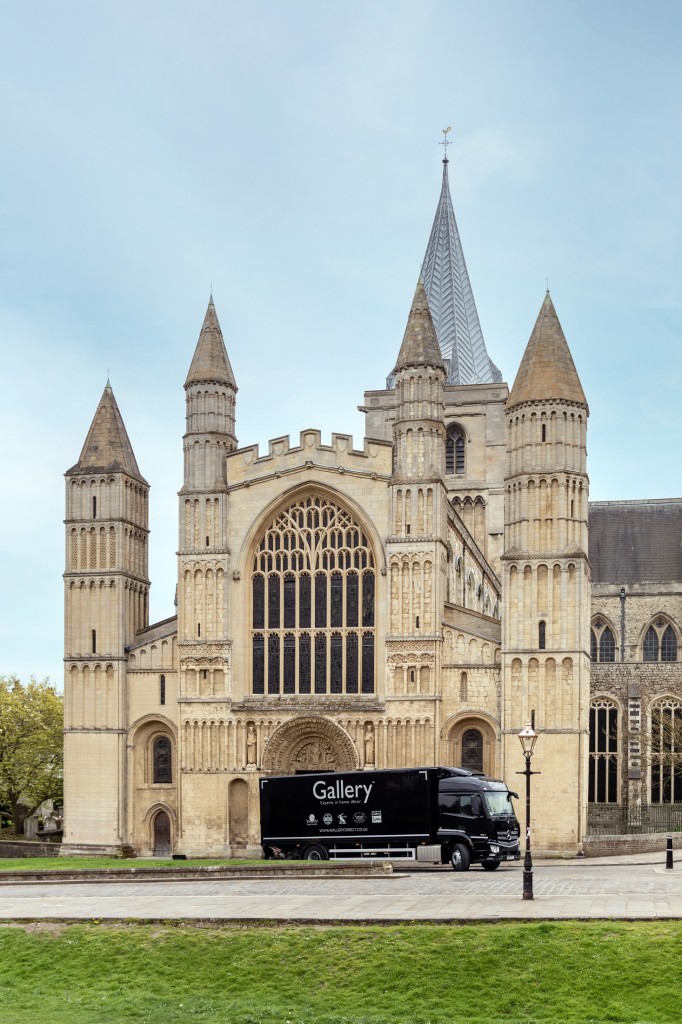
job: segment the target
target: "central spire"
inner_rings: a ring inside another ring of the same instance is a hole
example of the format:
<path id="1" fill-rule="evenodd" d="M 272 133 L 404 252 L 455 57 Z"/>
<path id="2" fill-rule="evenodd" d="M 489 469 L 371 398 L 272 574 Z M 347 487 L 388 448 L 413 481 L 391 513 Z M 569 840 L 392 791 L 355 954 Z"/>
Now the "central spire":
<path id="1" fill-rule="evenodd" d="M 454 385 L 501 382 L 503 375 L 488 356 L 468 274 L 450 195 L 448 176 L 448 159 L 446 154 L 443 160 L 442 189 L 422 267 L 422 275 L 439 344 L 443 357 L 449 367 L 447 383 Z"/>

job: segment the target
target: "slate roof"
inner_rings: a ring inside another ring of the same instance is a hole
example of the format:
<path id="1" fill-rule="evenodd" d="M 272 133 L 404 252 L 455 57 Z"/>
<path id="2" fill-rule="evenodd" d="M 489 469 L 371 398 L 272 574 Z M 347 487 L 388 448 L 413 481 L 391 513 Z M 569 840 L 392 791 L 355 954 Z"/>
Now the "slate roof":
<path id="1" fill-rule="evenodd" d="M 147 482 L 141 475 L 122 417 L 108 380 L 90 427 L 78 461 L 65 475 L 70 476 L 85 473 L 110 473 L 125 472 L 130 476 L 146 484 Z"/>
<path id="2" fill-rule="evenodd" d="M 444 364 L 437 338 L 422 278 L 420 276 L 415 292 L 397 362 L 393 374 L 407 367 L 429 366 L 444 369 Z"/>
<path id="3" fill-rule="evenodd" d="M 226 349 L 212 296 L 211 295 L 192 361 L 185 384 L 185 389 L 192 384 L 208 382 L 217 383 L 225 383 L 236 389 L 236 383 Z"/>
<path id="4" fill-rule="evenodd" d="M 566 340 L 550 295 L 547 291 L 523 357 L 507 402 L 507 409 L 531 401 L 544 401 L 554 399 L 562 399 L 587 406 L 587 402 Z"/>
<path id="5" fill-rule="evenodd" d="M 594 583 L 624 584 L 642 582 L 666 582 L 682 580 L 682 499 L 662 499 L 658 500 L 610 502 L 594 502 L 589 504 L 589 553 Z"/>
<path id="6" fill-rule="evenodd" d="M 444 159 L 442 188 L 422 267 L 423 280 L 441 352 L 449 364 L 447 383 L 453 385 L 500 382 L 503 375 L 488 356 L 469 277 L 450 195 L 448 179 L 448 160 Z"/>

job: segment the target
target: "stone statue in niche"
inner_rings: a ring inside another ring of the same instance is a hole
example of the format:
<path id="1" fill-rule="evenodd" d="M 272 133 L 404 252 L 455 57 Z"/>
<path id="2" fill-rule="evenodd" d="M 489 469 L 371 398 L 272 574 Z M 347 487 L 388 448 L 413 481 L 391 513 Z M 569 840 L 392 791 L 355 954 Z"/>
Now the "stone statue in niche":
<path id="1" fill-rule="evenodd" d="M 247 768 L 255 769 L 257 766 L 257 735 L 255 726 L 253 722 L 249 722 L 247 726 L 247 736 L 246 740 L 247 754 Z"/>
<path id="2" fill-rule="evenodd" d="M 365 766 L 374 766 L 375 762 L 375 745 L 374 726 L 370 721 L 365 724 L 364 739 Z"/>

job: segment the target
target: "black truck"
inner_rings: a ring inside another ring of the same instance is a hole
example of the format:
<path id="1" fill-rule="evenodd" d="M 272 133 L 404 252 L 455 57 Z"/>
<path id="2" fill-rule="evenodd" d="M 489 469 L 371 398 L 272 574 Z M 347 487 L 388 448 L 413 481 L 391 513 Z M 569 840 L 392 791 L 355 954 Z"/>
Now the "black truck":
<path id="1" fill-rule="evenodd" d="M 454 766 L 372 771 L 302 773 L 292 776 L 270 776 L 260 780 L 261 839 L 265 858 L 283 857 L 311 860 L 372 857 L 450 863 L 455 871 L 467 871 L 471 864 L 480 863 L 485 870 L 496 870 L 502 861 L 519 859 L 519 826 L 512 803 L 513 795 L 504 782 Z"/>

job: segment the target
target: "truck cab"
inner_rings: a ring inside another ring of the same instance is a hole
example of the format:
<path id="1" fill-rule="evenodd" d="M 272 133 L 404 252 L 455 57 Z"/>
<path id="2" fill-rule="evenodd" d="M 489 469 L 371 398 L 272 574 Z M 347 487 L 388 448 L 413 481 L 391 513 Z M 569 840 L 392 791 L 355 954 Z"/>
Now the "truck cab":
<path id="1" fill-rule="evenodd" d="M 485 870 L 496 870 L 503 861 L 519 860 L 519 825 L 511 800 L 516 794 L 510 792 L 504 782 L 458 768 L 440 768 L 439 772 L 438 793 L 438 838 L 441 843 L 443 863 L 449 861 L 455 871 L 467 871 L 470 865 L 480 863 Z"/>

